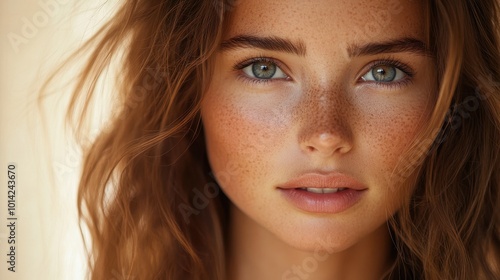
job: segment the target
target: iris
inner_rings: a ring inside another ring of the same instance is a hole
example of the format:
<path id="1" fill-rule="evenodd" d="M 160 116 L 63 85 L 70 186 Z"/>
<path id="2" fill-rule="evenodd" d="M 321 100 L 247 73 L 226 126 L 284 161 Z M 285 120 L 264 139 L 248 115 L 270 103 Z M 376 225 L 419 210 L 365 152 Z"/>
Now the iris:
<path id="1" fill-rule="evenodd" d="M 261 61 L 259 62 L 253 63 L 252 68 L 252 72 L 255 77 L 261 79 L 268 79 L 272 78 L 275 74 L 277 70 L 277 66 L 274 63 L 266 61 Z"/>

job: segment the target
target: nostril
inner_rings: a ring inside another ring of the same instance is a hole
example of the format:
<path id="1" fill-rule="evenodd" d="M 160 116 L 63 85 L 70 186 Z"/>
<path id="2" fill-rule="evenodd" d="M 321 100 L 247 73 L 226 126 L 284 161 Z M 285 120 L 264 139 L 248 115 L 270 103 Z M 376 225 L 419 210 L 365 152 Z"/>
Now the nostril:
<path id="1" fill-rule="evenodd" d="M 307 146 L 306 148 L 308 152 L 312 152 L 316 150 L 313 146 Z"/>

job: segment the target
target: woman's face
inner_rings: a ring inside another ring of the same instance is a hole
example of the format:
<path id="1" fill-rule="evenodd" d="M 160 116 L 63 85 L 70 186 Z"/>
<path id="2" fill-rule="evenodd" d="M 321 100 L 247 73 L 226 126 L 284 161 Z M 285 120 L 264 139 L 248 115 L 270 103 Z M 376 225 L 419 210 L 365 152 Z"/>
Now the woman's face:
<path id="1" fill-rule="evenodd" d="M 291 0 L 286 1 L 240 0 L 233 7 L 220 50 L 217 54 L 213 79 L 202 105 L 202 116 L 210 165 L 222 189 L 241 213 L 294 247 L 309 250 L 314 249 L 319 240 L 326 241 L 331 249 L 342 250 L 352 246 L 380 228 L 401 205 L 402 189 L 390 184 L 391 175 L 402 154 L 429 117 L 433 105 L 435 78 L 433 59 L 428 55 L 425 39 L 423 6 L 420 1 L 319 0 L 315 1 Z"/>

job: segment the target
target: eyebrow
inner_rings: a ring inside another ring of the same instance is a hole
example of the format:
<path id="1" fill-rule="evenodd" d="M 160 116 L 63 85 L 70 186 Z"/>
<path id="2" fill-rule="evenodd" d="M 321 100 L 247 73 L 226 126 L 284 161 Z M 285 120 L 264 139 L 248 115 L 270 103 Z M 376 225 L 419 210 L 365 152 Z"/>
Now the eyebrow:
<path id="1" fill-rule="evenodd" d="M 305 56 L 306 52 L 306 48 L 304 42 L 300 40 L 294 42 L 288 39 L 273 36 L 267 37 L 261 37 L 249 35 L 238 35 L 222 42 L 221 45 L 221 51 L 236 49 L 241 48 L 257 48 L 266 50 L 277 51 L 285 52 L 295 54 L 301 56 Z"/>
<path id="2" fill-rule="evenodd" d="M 243 48 L 256 48 L 274 51 L 279 51 L 286 52 L 302 56 L 306 56 L 306 47 L 304 42 L 300 40 L 293 42 L 291 40 L 274 36 L 267 37 L 263 37 L 248 35 L 238 35 L 222 42 L 221 47 L 221 51 Z M 381 42 L 368 43 L 363 45 L 351 44 L 348 46 L 347 51 L 349 57 L 372 55 L 374 55 L 385 53 L 411 52 L 426 56 L 432 56 L 432 53 L 424 42 L 415 38 L 407 37 Z"/>
<path id="3" fill-rule="evenodd" d="M 369 43 L 362 45 L 357 45 L 353 44 L 348 46 L 347 50 L 349 57 L 361 56 L 366 55 L 373 55 L 385 53 L 412 52 L 418 54 L 426 56 L 432 56 L 432 54 L 427 46 L 423 41 L 414 38 L 406 37 L 405 38 L 397 39 L 384 42 L 376 43 Z"/>

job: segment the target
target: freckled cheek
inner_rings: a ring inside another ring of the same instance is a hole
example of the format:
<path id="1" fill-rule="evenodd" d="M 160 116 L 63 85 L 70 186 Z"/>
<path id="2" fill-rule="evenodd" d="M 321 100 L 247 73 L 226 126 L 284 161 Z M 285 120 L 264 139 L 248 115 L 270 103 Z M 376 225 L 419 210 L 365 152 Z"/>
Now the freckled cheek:
<path id="1" fill-rule="evenodd" d="M 273 156 L 283 141 L 282 137 L 286 135 L 284 121 L 274 108 L 260 108 L 256 106 L 250 106 L 229 100 L 219 100 L 206 104 L 202 111 L 202 115 L 209 158 L 212 170 L 216 175 L 221 186 L 230 197 L 243 196 L 250 200 L 263 185 L 268 184 L 264 179 L 271 177 Z M 224 180 L 216 173 L 230 175 Z"/>
<path id="2" fill-rule="evenodd" d="M 376 116 L 368 119 L 364 122 L 368 126 L 365 126 L 366 132 L 364 139 L 368 145 L 367 149 L 371 151 L 369 154 L 373 157 L 374 161 L 378 162 L 380 167 L 385 173 L 392 172 L 401 159 L 401 157 L 413 140 L 426 119 L 423 115 L 423 111 L 419 108 L 391 108 L 393 109 L 380 111 Z"/>

